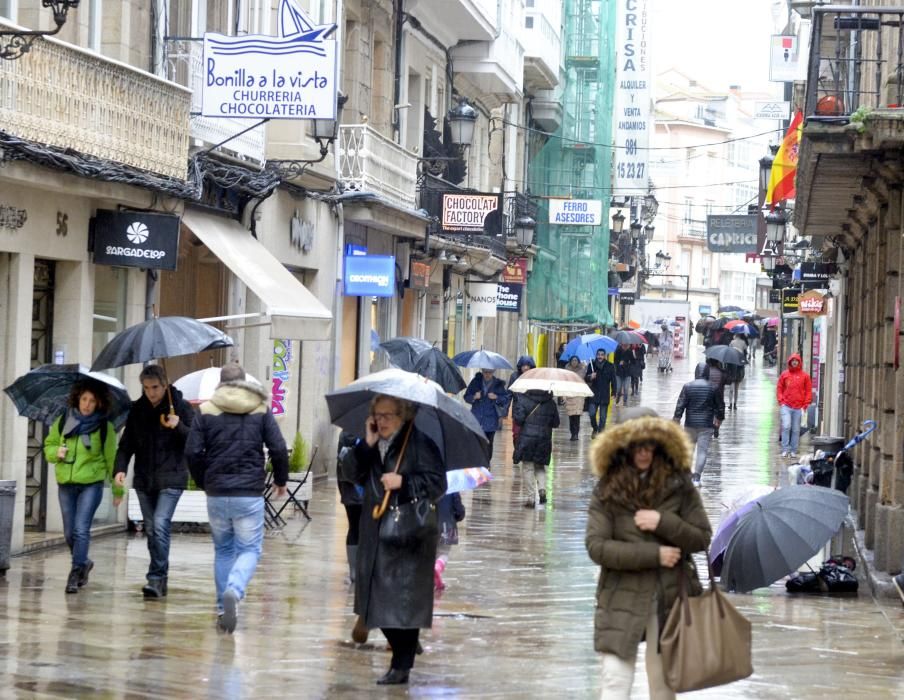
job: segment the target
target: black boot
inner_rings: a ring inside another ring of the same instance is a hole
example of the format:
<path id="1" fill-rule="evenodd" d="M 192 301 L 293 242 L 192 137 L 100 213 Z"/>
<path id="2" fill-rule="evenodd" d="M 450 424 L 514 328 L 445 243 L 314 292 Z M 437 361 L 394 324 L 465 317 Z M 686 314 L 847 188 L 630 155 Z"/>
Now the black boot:
<path id="1" fill-rule="evenodd" d="M 141 589 L 145 598 L 152 598 L 157 599 L 165 597 L 164 586 L 163 579 L 148 579 L 147 584 Z"/>
<path id="2" fill-rule="evenodd" d="M 390 668 L 388 672 L 375 682 L 380 685 L 407 684 L 409 679 L 409 670 Z"/>
<path id="3" fill-rule="evenodd" d="M 79 582 L 82 575 L 82 567 L 72 567 L 69 573 L 65 590 L 66 594 L 73 594 L 78 592 Z"/>
<path id="4" fill-rule="evenodd" d="M 79 588 L 82 587 L 88 583 L 90 571 L 93 569 L 94 563 L 89 559 L 85 565 L 81 567 L 79 580 L 77 584 Z"/>

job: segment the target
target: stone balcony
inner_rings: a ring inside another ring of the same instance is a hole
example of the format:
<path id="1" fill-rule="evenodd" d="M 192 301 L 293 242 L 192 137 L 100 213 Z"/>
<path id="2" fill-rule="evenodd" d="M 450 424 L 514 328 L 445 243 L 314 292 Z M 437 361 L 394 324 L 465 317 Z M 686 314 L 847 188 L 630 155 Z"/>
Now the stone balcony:
<path id="1" fill-rule="evenodd" d="M 340 125 L 338 142 L 339 178 L 342 188 L 348 191 L 369 192 L 379 195 L 387 202 L 403 209 L 412 210 L 416 208 L 416 177 L 418 160 L 416 156 L 366 124 Z"/>
<path id="2" fill-rule="evenodd" d="M 145 171 L 184 180 L 187 175 L 191 94 L 187 89 L 143 71 L 54 39 L 36 40 L 27 56 L 15 61 L 0 61 L 0 129 L 13 136 L 60 149 L 71 149 L 85 155 L 108 160 Z"/>

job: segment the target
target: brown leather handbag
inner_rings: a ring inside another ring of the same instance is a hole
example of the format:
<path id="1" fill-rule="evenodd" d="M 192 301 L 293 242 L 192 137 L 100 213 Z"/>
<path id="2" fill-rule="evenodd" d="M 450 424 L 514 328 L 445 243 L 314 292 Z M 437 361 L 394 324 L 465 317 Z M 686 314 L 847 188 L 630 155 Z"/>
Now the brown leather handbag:
<path id="1" fill-rule="evenodd" d="M 748 677 L 753 673 L 752 660 L 752 638 L 751 623 L 733 607 L 714 583 L 711 566 L 709 570 L 709 589 L 695 597 L 688 596 L 685 567 L 679 565 L 679 592 L 661 633 L 660 642 L 664 674 L 668 685 L 674 692 L 684 692 L 718 686 Z"/>

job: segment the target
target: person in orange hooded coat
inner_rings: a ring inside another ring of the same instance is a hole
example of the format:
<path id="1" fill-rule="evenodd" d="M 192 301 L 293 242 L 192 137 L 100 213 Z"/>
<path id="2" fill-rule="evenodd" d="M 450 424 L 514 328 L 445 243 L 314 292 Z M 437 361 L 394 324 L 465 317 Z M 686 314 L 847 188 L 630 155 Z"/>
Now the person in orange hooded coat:
<path id="1" fill-rule="evenodd" d="M 777 399 L 780 406 L 781 424 L 781 435 L 782 457 L 796 457 L 799 443 L 801 418 L 803 413 L 809 406 L 812 400 L 812 383 L 809 374 L 803 370 L 801 356 L 795 353 L 790 356 L 787 363 L 787 368 L 780 376 L 777 385 Z"/>

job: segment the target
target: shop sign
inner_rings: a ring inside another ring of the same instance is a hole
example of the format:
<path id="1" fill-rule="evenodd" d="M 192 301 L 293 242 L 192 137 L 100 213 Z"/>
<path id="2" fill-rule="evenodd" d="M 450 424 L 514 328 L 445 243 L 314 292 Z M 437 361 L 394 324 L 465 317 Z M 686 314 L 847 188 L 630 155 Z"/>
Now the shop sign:
<path id="1" fill-rule="evenodd" d="M 755 101 L 753 119 L 789 120 L 791 113 L 791 103 L 784 101 Z"/>
<path id="2" fill-rule="evenodd" d="M 804 282 L 824 282 L 823 288 L 827 288 L 829 279 L 837 274 L 838 270 L 837 263 L 807 262 L 801 262 L 799 270 L 799 276 L 794 275 Z"/>
<path id="3" fill-rule="evenodd" d="M 801 314 L 811 318 L 826 314 L 826 297 L 818 292 L 811 290 L 801 294 L 798 298 L 798 306 Z"/>
<path id="4" fill-rule="evenodd" d="M 411 260 L 408 280 L 410 289 L 426 289 L 429 287 L 430 275 L 430 264 L 421 261 Z"/>
<path id="5" fill-rule="evenodd" d="M 549 224 L 558 225 L 568 225 L 599 226 L 602 220 L 602 202 L 598 200 L 560 199 L 549 199 L 548 203 L 549 207 Z"/>
<path id="6" fill-rule="evenodd" d="M 524 285 L 527 281 L 527 258 L 523 257 L 511 258 L 502 272 L 502 282 L 506 283 Z"/>
<path id="7" fill-rule="evenodd" d="M 708 315 L 712 313 L 712 309 L 711 305 L 698 305 L 698 313 L 701 315 Z"/>
<path id="8" fill-rule="evenodd" d="M 364 255 L 366 256 L 351 255 L 345 257 L 344 296 L 365 296 L 392 297 L 395 292 L 395 273 L 396 265 L 394 256 Z"/>
<path id="9" fill-rule="evenodd" d="M 23 208 L 19 208 L 7 205 L 0 205 L 0 230 L 7 230 L 12 232 L 23 227 L 27 219 L 27 210 Z"/>
<path id="10" fill-rule="evenodd" d="M 800 68 L 800 56 L 798 38 L 794 36 L 782 35 L 771 35 L 770 40 L 770 53 L 769 80 L 773 82 L 791 82 L 803 78 Z"/>
<path id="11" fill-rule="evenodd" d="M 497 285 L 497 302 L 496 307 L 498 311 L 512 312 L 516 313 L 520 312 L 523 286 L 519 284 L 513 284 L 501 283 Z"/>
<path id="12" fill-rule="evenodd" d="M 281 0 L 278 15 L 279 36 L 247 35 L 230 36 L 205 32 L 203 45 L 201 114 L 207 117 L 258 119 L 335 119 L 337 108 L 337 41 L 323 38 L 334 29 L 335 25 L 315 25 L 295 0 Z"/>
<path id="13" fill-rule="evenodd" d="M 499 214 L 502 209 L 502 195 L 489 193 L 443 193 L 442 198 L 441 223 L 443 232 L 450 233 L 468 233 L 473 234 L 496 233 L 487 229 L 487 224 L 496 221 L 498 226 Z"/>
<path id="14" fill-rule="evenodd" d="M 180 227 L 180 217 L 171 214 L 107 210 L 99 209 L 91 222 L 89 250 L 93 253 L 94 264 L 149 269 L 177 270 Z"/>
<path id="15" fill-rule="evenodd" d="M 800 294 L 800 291 L 796 289 L 786 289 L 781 290 L 782 296 L 782 310 L 785 314 L 798 312 L 799 308 L 798 302 Z"/>
<path id="16" fill-rule="evenodd" d="M 768 302 L 771 304 L 780 304 L 782 300 L 781 297 L 781 289 L 770 289 L 769 292 Z"/>
<path id="17" fill-rule="evenodd" d="M 619 290 L 619 301 L 624 305 L 635 305 L 635 296 L 636 292 L 633 290 Z"/>
<path id="18" fill-rule="evenodd" d="M 470 283 L 468 288 L 469 306 L 469 312 L 472 317 L 497 317 L 498 284 L 495 282 L 488 282 L 486 283 Z"/>
<path id="19" fill-rule="evenodd" d="M 292 348 L 292 341 L 288 339 L 275 339 L 274 343 L 272 360 L 271 397 L 271 412 L 276 416 L 283 416 L 286 412 L 287 389 L 291 375 L 290 364 L 293 357 Z"/>
<path id="20" fill-rule="evenodd" d="M 746 214 L 744 215 L 707 215 L 707 247 L 711 252 L 724 253 L 757 253 L 757 226 L 758 214 Z"/>

